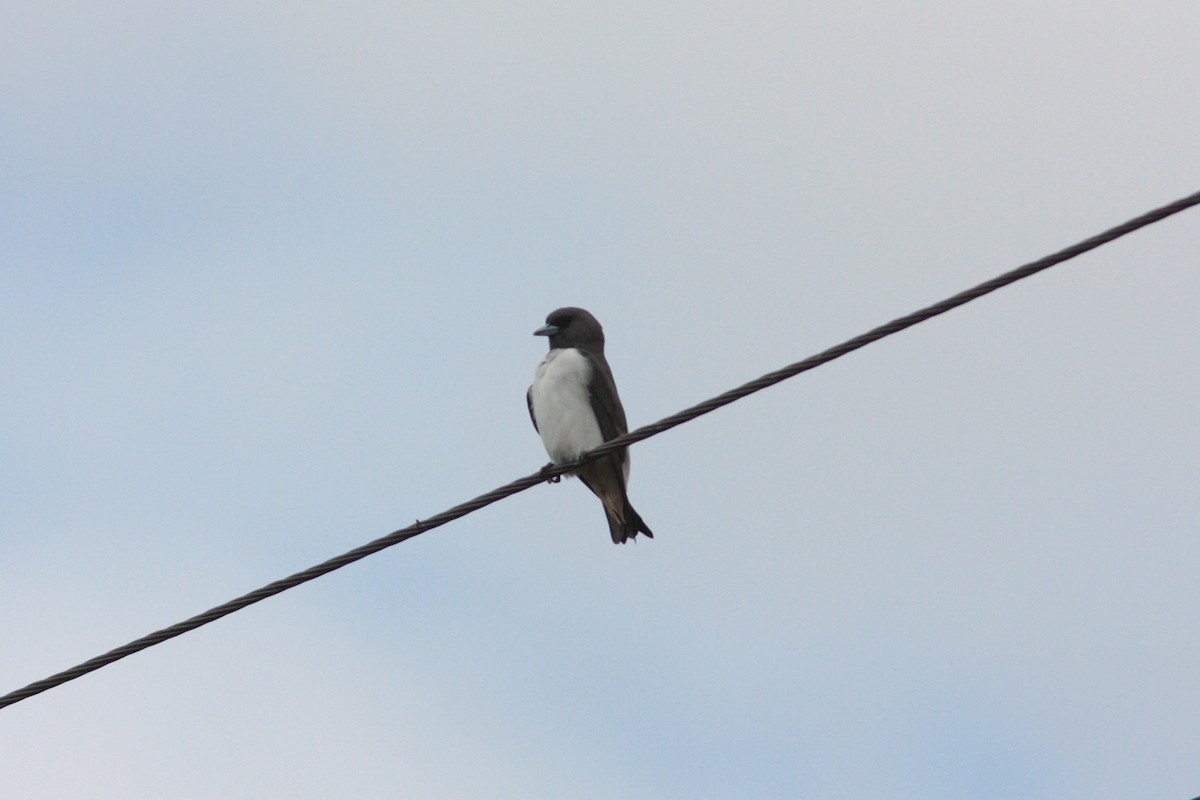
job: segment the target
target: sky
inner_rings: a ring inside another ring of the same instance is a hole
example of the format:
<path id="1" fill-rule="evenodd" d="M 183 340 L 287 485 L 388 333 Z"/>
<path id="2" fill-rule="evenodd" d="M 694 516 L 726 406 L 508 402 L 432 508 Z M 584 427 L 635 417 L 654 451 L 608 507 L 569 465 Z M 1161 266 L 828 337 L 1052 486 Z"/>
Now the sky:
<path id="1" fill-rule="evenodd" d="M 2 5 L 0 49 L 0 693 L 8 692 L 532 472 L 547 461 L 523 398 L 547 343 L 530 335 L 557 306 L 581 305 L 598 316 L 630 423 L 639 427 L 1200 188 L 1200 6 L 1190 2 L 523 3 L 50 3 Z M 1190 798 L 1200 793 L 1200 455 L 1199 210 L 1190 211 L 633 447 L 630 497 L 656 538 L 613 547 L 599 502 L 575 480 L 539 487 L 0 712 L 0 796 L 8 798 L 848 798 Z"/>

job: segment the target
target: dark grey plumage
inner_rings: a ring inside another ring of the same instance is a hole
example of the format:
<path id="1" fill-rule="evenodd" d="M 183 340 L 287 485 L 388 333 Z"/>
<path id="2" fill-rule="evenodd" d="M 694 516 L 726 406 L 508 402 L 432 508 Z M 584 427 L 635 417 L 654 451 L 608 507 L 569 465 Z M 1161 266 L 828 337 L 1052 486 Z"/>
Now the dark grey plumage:
<path id="1" fill-rule="evenodd" d="M 534 334 L 548 336 L 550 352 L 539 366 L 527 395 L 531 419 L 554 463 L 569 461 L 628 430 L 626 419 L 609 366 L 604 356 L 604 334 L 599 322 L 585 309 L 566 307 L 550 313 L 546 324 Z M 629 502 L 626 490 L 629 467 L 629 453 L 624 448 L 605 457 L 587 464 L 575 472 L 588 488 L 602 500 L 613 543 L 623 543 L 641 533 L 652 538 L 653 534 Z"/>

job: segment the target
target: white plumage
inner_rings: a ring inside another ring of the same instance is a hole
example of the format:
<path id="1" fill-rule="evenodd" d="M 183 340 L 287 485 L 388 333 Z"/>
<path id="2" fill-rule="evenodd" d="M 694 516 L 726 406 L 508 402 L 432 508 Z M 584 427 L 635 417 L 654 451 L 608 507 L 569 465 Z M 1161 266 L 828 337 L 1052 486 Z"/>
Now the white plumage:
<path id="1" fill-rule="evenodd" d="M 534 380 L 527 394 L 530 414 L 551 459 L 556 464 L 575 461 L 583 453 L 593 451 L 608 439 L 626 431 L 626 419 L 605 357 L 603 329 L 593 315 L 579 307 L 564 307 L 549 313 L 544 326 L 534 331 L 534 335 L 549 337 L 550 351 L 535 371 Z M 625 448 L 601 458 L 592 460 L 572 471 L 602 502 L 613 543 L 623 544 L 641 534 L 652 539 L 653 533 L 630 503 L 626 490 L 629 472 L 629 460 Z"/>
<path id="2" fill-rule="evenodd" d="M 582 453 L 602 444 L 603 438 L 587 390 L 592 368 L 587 358 L 576 348 L 553 349 L 538 366 L 530 392 L 530 401 L 539 434 L 552 461 L 558 463 L 573 460 Z"/>

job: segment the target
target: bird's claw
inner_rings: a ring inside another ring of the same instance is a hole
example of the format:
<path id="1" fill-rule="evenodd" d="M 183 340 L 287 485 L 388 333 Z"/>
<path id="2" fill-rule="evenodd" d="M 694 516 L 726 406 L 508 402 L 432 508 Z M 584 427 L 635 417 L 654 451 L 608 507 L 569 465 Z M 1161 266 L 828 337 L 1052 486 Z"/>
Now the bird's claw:
<path id="1" fill-rule="evenodd" d="M 540 473 L 547 483 L 557 483 L 561 481 L 561 475 L 550 475 L 548 474 L 556 465 L 552 462 L 541 468 Z"/>

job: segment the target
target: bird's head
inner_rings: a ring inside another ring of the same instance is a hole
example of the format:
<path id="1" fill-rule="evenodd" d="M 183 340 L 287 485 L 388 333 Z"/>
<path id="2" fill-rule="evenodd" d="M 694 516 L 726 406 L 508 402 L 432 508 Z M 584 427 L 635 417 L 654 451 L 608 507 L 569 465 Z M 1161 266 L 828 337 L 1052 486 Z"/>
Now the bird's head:
<path id="1" fill-rule="evenodd" d="M 545 325 L 533 332 L 535 336 L 548 336 L 550 349 L 569 348 L 576 348 L 602 354 L 604 346 L 604 335 L 601 325 L 592 314 L 583 309 L 575 307 L 563 307 L 552 312 L 547 316 Z"/>

